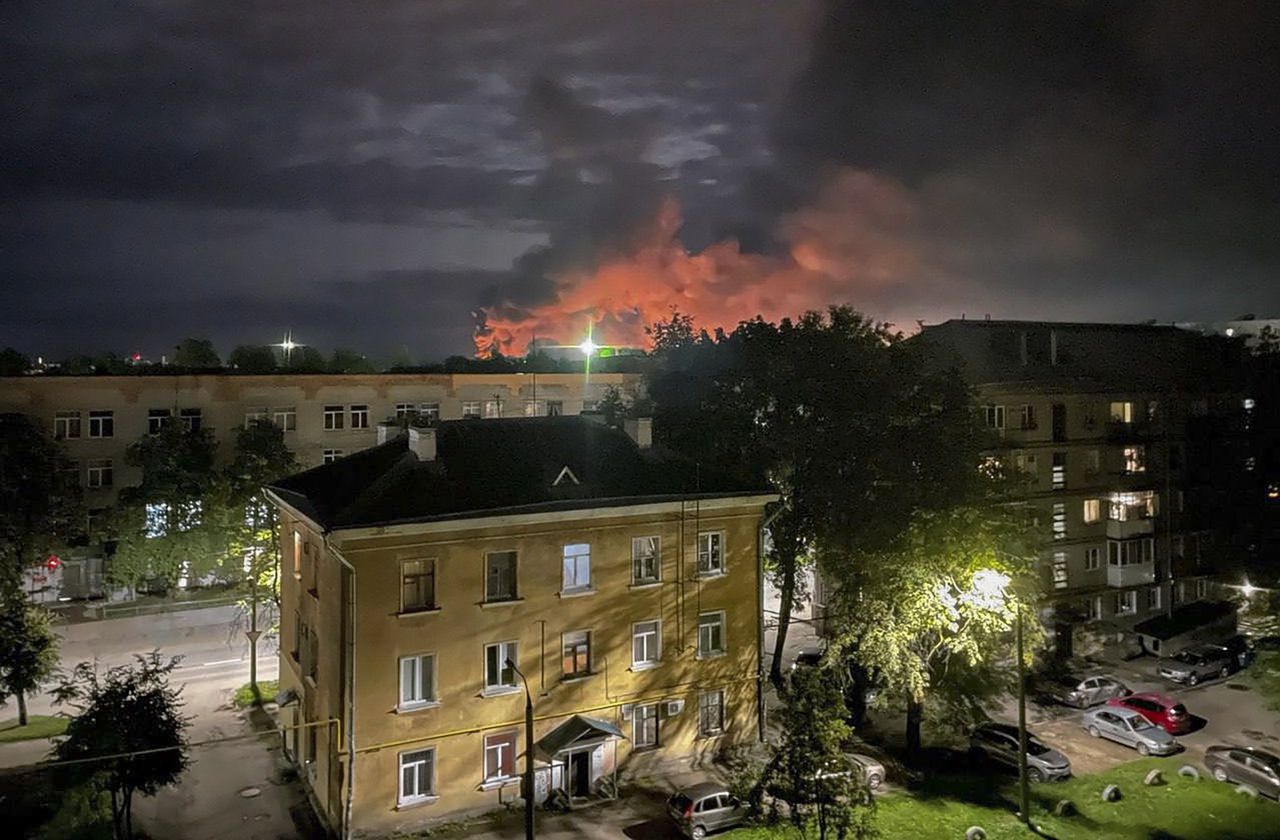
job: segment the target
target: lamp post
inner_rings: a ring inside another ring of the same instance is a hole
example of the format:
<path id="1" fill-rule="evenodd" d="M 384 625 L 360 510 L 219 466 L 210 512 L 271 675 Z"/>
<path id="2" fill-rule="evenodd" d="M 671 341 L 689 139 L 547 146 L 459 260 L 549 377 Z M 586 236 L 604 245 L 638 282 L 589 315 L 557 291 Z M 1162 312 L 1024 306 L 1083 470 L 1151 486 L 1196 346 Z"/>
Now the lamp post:
<path id="1" fill-rule="evenodd" d="M 534 748 L 533 731 L 533 705 L 526 678 L 511 659 L 505 659 L 505 665 L 520 676 L 526 697 L 525 712 L 525 759 L 524 782 L 525 816 L 525 840 L 534 840 L 535 835 L 534 798 L 534 778 L 533 755 Z"/>

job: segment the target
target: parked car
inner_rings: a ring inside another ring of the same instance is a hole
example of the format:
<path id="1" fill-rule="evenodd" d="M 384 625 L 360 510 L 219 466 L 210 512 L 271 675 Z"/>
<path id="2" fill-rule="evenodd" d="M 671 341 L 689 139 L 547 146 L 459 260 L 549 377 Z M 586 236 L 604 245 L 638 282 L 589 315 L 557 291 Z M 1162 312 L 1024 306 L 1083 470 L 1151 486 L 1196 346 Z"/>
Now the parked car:
<path id="1" fill-rule="evenodd" d="M 1194 686 L 1204 679 L 1216 676 L 1226 677 L 1237 669 L 1236 658 L 1228 649 L 1220 645 L 1198 644 L 1184 649 L 1171 657 L 1163 658 L 1159 661 L 1158 672 L 1161 677 L 1180 683 Z"/>
<path id="2" fill-rule="evenodd" d="M 1172 697 L 1156 692 L 1135 693 L 1123 698 L 1114 698 L 1106 703 L 1108 707 L 1115 707 L 1139 714 L 1171 735 L 1187 733 L 1191 727 L 1191 717 L 1184 705 Z"/>
<path id="3" fill-rule="evenodd" d="M 797 650 L 788 670 L 793 671 L 801 667 L 817 667 L 821 662 L 824 652 L 822 648 L 816 647 L 802 647 Z"/>
<path id="4" fill-rule="evenodd" d="M 1266 651 L 1271 652 L 1280 651 L 1280 636 L 1271 635 L 1269 636 L 1256 637 L 1252 639 L 1252 645 L 1255 651 Z"/>
<path id="5" fill-rule="evenodd" d="M 1243 635 L 1235 635 L 1221 644 L 1235 657 L 1235 670 L 1239 670 L 1247 667 L 1251 664 L 1255 657 L 1253 641 L 1247 636 Z"/>
<path id="6" fill-rule="evenodd" d="M 970 737 L 970 756 L 977 761 L 991 761 L 1014 768 L 1018 767 L 1019 739 L 1017 726 L 990 721 L 976 727 Z M 1031 733 L 1027 731 L 1027 778 L 1033 782 L 1065 779 L 1071 776 L 1069 760 L 1063 753 L 1046 745 Z"/>
<path id="7" fill-rule="evenodd" d="M 1082 715 L 1081 724 L 1094 738 L 1103 737 L 1133 747 L 1141 755 L 1168 755 L 1178 750 L 1180 746 L 1173 736 L 1140 714 L 1113 707 L 1104 707 L 1087 711 Z"/>
<path id="8" fill-rule="evenodd" d="M 701 840 L 710 833 L 738 826 L 746 819 L 747 808 L 722 785 L 710 782 L 703 782 L 677 790 L 667 801 L 667 811 L 681 833 L 692 840 Z"/>
<path id="9" fill-rule="evenodd" d="M 851 753 L 847 755 L 851 761 L 861 772 L 867 787 L 873 791 L 877 790 L 883 783 L 886 777 L 885 766 L 878 760 L 865 754 L 857 753 Z"/>
<path id="10" fill-rule="evenodd" d="M 1250 747 L 1238 747 L 1226 745 L 1218 745 L 1207 748 L 1204 763 L 1209 772 L 1219 781 L 1250 785 L 1264 795 L 1274 799 L 1280 799 L 1280 756 Z"/>
<path id="11" fill-rule="evenodd" d="M 1068 674 L 1046 676 L 1039 683 L 1037 693 L 1050 698 L 1056 702 L 1082 709 L 1103 703 L 1114 697 L 1122 697 L 1132 693 L 1122 682 L 1108 675 L 1083 676 Z"/>

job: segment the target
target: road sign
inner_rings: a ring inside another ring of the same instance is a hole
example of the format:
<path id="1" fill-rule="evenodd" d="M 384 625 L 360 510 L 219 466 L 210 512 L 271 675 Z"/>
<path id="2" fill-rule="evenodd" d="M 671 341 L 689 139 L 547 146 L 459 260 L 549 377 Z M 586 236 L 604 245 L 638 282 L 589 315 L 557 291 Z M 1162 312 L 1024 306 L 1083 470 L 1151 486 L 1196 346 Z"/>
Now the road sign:
<path id="1" fill-rule="evenodd" d="M 262 631 L 258 630 L 250 630 L 246 631 L 246 635 L 251 643 L 256 642 Z"/>

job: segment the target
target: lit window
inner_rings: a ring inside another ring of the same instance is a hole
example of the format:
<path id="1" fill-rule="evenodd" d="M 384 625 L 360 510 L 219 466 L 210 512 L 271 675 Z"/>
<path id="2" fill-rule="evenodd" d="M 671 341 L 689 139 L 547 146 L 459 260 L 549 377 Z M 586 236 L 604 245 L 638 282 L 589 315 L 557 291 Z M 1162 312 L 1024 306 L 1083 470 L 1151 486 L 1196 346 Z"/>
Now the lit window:
<path id="1" fill-rule="evenodd" d="M 502 417 L 502 401 L 498 399 L 484 401 L 484 417 L 494 419 Z"/>
<path id="2" fill-rule="evenodd" d="M 423 800 L 435 794 L 434 776 L 435 764 L 435 748 L 429 748 L 399 754 L 400 779 L 399 804 L 403 805 Z"/>
<path id="3" fill-rule="evenodd" d="M 486 660 L 485 687 L 486 691 L 502 691 L 517 688 L 515 670 L 508 665 L 508 661 L 514 663 L 517 658 L 517 643 L 513 641 L 486 645 L 485 652 Z"/>
<path id="4" fill-rule="evenodd" d="M 510 732 L 485 736 L 484 746 L 485 754 L 485 770 L 484 781 L 488 783 L 515 779 L 516 732 Z"/>
<path id="5" fill-rule="evenodd" d="M 463 419 L 477 419 L 481 417 L 481 403 L 478 401 L 463 401 L 462 406 L 462 411 Z"/>
<path id="6" fill-rule="evenodd" d="M 87 487 L 92 488 L 109 488 L 113 486 L 113 463 L 111 459 L 95 459 L 87 462 Z"/>
<path id="7" fill-rule="evenodd" d="M 81 438 L 81 412 L 68 410 L 66 411 L 56 411 L 54 421 L 54 437 L 59 440 Z"/>
<path id="8" fill-rule="evenodd" d="M 591 552 L 589 544 L 569 544 L 563 546 L 563 569 L 562 592 L 579 591 L 589 589 L 591 585 Z"/>
<path id="9" fill-rule="evenodd" d="M 1052 466 L 1051 485 L 1052 489 L 1056 490 L 1065 488 L 1067 484 L 1066 461 L 1066 453 L 1062 452 L 1055 452 L 1052 456 Z"/>
<path id="10" fill-rule="evenodd" d="M 1082 520 L 1086 524 L 1094 524 L 1100 521 L 1101 516 L 1100 505 L 1100 500 L 1096 499 L 1084 499 L 1083 504 Z"/>
<path id="11" fill-rule="evenodd" d="M 353 429 L 365 429 L 369 428 L 369 410 L 368 405 L 352 405 L 350 408 L 350 427 Z"/>
<path id="12" fill-rule="evenodd" d="M 293 573 L 296 578 L 300 578 L 302 569 L 303 540 L 300 530 L 293 530 Z"/>
<path id="13" fill-rule="evenodd" d="M 632 739 L 633 749 L 637 750 L 654 748 L 659 745 L 658 705 L 654 704 L 637 704 L 633 710 L 633 734 Z"/>
<path id="14" fill-rule="evenodd" d="M 1134 474 L 1146 472 L 1145 459 L 1145 447 L 1140 446 L 1127 446 L 1123 448 L 1124 472 L 1127 474 Z"/>
<path id="15" fill-rule="evenodd" d="M 1136 613 L 1137 608 L 1136 603 L 1136 591 L 1131 590 L 1125 592 L 1115 593 L 1114 602 L 1114 613 L 1117 615 L 1126 615 Z"/>
<path id="16" fill-rule="evenodd" d="M 524 415 L 530 417 L 539 416 L 542 414 L 540 402 L 536 400 L 526 400 L 524 404 Z"/>
<path id="17" fill-rule="evenodd" d="M 645 584 L 658 582 L 660 578 L 660 538 L 656 536 L 632 538 L 632 578 L 634 584 Z"/>
<path id="18" fill-rule="evenodd" d="M 409 612 L 435 609 L 435 562 L 432 558 L 401 561 L 402 589 L 402 599 L 401 612 Z"/>
<path id="19" fill-rule="evenodd" d="M 658 664 L 661 657 L 661 640 L 660 621 L 655 620 L 635 623 L 633 626 L 633 659 L 632 668 L 637 669 L 647 668 Z"/>
<path id="20" fill-rule="evenodd" d="M 725 616 L 724 612 L 702 613 L 698 619 L 698 657 L 705 657 L 717 656 L 725 653 L 724 626 Z"/>
<path id="21" fill-rule="evenodd" d="M 716 735 L 722 733 L 724 728 L 724 694 L 722 690 L 705 691 L 699 695 L 698 714 L 699 735 L 705 737 Z"/>
<path id="22" fill-rule="evenodd" d="M 591 636 L 590 631 L 574 631 L 563 634 L 562 641 L 562 674 L 564 679 L 571 679 L 591 675 L 591 658 L 590 654 Z"/>
<path id="23" fill-rule="evenodd" d="M 89 438 L 96 439 L 112 438 L 114 434 L 114 415 L 112 410 L 95 410 L 89 412 Z"/>
<path id="24" fill-rule="evenodd" d="M 331 448 L 322 450 L 322 464 L 330 464 L 344 456 L 345 452 L 341 449 L 335 449 Z"/>
<path id="25" fill-rule="evenodd" d="M 423 706 L 436 701 L 435 686 L 435 656 L 428 654 L 401 657 L 399 661 L 400 684 L 399 707 L 403 709 Z"/>
<path id="26" fill-rule="evenodd" d="M 326 430 L 342 430 L 344 427 L 344 420 L 345 410 L 343 406 L 339 405 L 326 405 L 323 410 L 323 428 Z"/>
<path id="27" fill-rule="evenodd" d="M 292 407 L 282 407 L 274 409 L 272 416 L 272 420 L 275 425 L 283 431 L 295 431 L 297 426 L 296 408 Z"/>
<path id="28" fill-rule="evenodd" d="M 1065 503 L 1055 503 L 1052 507 L 1052 535 L 1054 540 L 1066 539 L 1067 535 L 1066 508 Z"/>
<path id="29" fill-rule="evenodd" d="M 152 435 L 158 434 L 171 417 L 171 411 L 168 409 L 149 409 L 147 421 L 148 425 L 147 432 Z"/>
<path id="30" fill-rule="evenodd" d="M 1134 421 L 1134 403 L 1130 401 L 1110 402 L 1110 418 L 1112 422 L 1126 424 L 1132 424 Z"/>
<path id="31" fill-rule="evenodd" d="M 1068 584 L 1068 570 L 1067 557 L 1065 552 L 1055 552 L 1053 556 L 1052 567 L 1053 585 L 1055 589 L 1060 589 L 1067 588 Z"/>
<path id="32" fill-rule="evenodd" d="M 1156 514 L 1156 496 L 1153 490 L 1139 492 L 1114 493 L 1109 496 L 1108 518 L 1113 521 L 1134 521 L 1154 518 Z"/>
<path id="33" fill-rule="evenodd" d="M 698 533 L 697 572 L 702 575 L 714 575 L 723 574 L 725 570 L 723 549 L 724 539 L 723 531 Z"/>
<path id="34" fill-rule="evenodd" d="M 517 599 L 517 555 L 515 551 L 493 552 L 486 556 L 486 581 L 485 598 L 487 602 L 508 601 Z"/>

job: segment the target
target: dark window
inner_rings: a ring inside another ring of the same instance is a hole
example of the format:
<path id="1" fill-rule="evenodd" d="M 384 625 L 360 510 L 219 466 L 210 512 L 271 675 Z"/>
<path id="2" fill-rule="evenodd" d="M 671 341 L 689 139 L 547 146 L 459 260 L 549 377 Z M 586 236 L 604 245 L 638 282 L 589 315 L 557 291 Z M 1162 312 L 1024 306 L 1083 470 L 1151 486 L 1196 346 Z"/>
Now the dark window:
<path id="1" fill-rule="evenodd" d="M 1052 441 L 1056 443 L 1065 442 L 1067 439 L 1067 424 L 1066 405 L 1061 403 L 1054 403 L 1052 406 Z"/>

